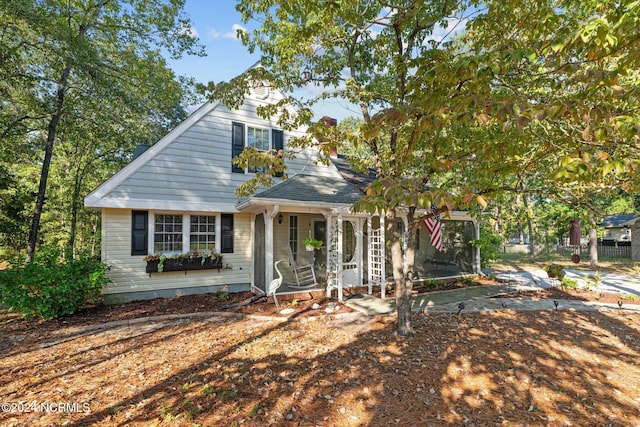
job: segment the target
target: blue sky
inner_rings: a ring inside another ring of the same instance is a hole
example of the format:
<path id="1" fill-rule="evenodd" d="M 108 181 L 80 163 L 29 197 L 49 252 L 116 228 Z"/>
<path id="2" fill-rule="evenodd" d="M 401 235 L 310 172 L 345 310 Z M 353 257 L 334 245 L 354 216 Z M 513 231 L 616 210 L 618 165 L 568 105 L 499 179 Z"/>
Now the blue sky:
<path id="1" fill-rule="evenodd" d="M 193 23 L 193 30 L 205 48 L 207 56 L 201 57 L 187 56 L 178 61 L 169 60 L 170 64 L 177 74 L 193 77 L 200 82 L 216 81 L 214 82 L 226 81 L 243 72 L 260 59 L 260 55 L 256 53 L 250 54 L 237 38 L 235 28 L 241 25 L 240 15 L 235 9 L 236 2 L 231 0 L 186 0 L 185 11 Z"/>
<path id="2" fill-rule="evenodd" d="M 187 56 L 177 61 L 168 59 L 170 65 L 178 75 L 183 75 L 195 78 L 199 82 L 205 83 L 211 81 L 218 82 L 227 81 L 244 71 L 261 59 L 259 53 L 250 54 L 235 35 L 237 26 L 251 29 L 251 25 L 242 24 L 240 15 L 235 8 L 236 2 L 232 0 L 186 0 L 185 11 L 192 21 L 193 25 L 193 30 L 205 47 L 207 56 L 203 57 Z M 333 100 L 327 100 L 317 106 L 314 111 L 317 118 L 327 115 L 339 119 L 359 114 L 344 102 Z"/>

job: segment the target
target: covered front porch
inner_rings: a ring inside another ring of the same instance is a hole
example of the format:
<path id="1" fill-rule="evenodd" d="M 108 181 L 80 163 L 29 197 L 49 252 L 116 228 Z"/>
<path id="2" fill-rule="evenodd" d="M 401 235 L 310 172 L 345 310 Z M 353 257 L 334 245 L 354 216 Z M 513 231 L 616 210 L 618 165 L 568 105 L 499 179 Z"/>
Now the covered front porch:
<path id="1" fill-rule="evenodd" d="M 328 297 L 334 296 L 342 302 L 345 289 L 365 287 L 370 295 L 376 287 L 384 299 L 387 285 L 392 283 L 392 275 L 389 250 L 385 246 L 384 230 L 385 226 L 384 215 L 351 214 L 345 207 L 324 208 L 307 206 L 306 212 L 300 207 L 279 204 L 267 207 L 253 216 L 253 287 L 266 293 L 266 285 L 281 274 L 284 279 L 276 294 L 325 291 Z M 477 225 L 463 212 L 453 212 L 449 220 L 443 221 L 443 249 L 438 251 L 430 245 L 430 235 L 424 227 L 419 230 L 416 243 L 414 277 L 416 281 L 449 279 L 479 272 L 479 255 L 470 242 L 477 238 Z M 309 236 L 323 242 L 319 249 L 306 250 L 303 240 Z M 296 269 L 312 272 L 313 280 L 303 280 L 308 276 L 296 275 Z M 401 219 L 404 229 L 406 229 L 406 219 Z"/>
<path id="2" fill-rule="evenodd" d="M 306 212 L 299 207 L 281 204 L 266 207 L 253 215 L 253 251 L 254 255 L 253 286 L 261 291 L 266 293 L 266 285 L 281 274 L 283 279 L 277 293 L 282 294 L 324 290 L 329 297 L 335 290 L 338 300 L 342 301 L 344 288 L 367 286 L 371 294 L 373 286 L 381 286 L 385 281 L 385 267 L 383 234 L 384 220 L 378 216 L 372 217 L 365 215 L 348 214 L 341 212 L 344 208 L 333 208 L 307 207 Z M 308 236 L 323 242 L 319 248 L 306 248 L 304 241 Z"/>
<path id="3" fill-rule="evenodd" d="M 329 297 L 335 292 L 339 301 L 343 300 L 345 289 L 365 286 L 370 294 L 378 286 L 384 299 L 387 284 L 392 283 L 391 256 L 385 244 L 385 215 L 352 212 L 351 208 L 363 193 L 339 177 L 297 175 L 237 204 L 239 211 L 252 212 L 251 242 L 253 251 L 252 288 L 260 292 L 267 292 L 267 286 L 276 278 L 283 277 L 276 294 L 282 294 L 324 290 Z M 479 234 L 477 222 L 464 212 L 450 212 L 442 223 L 443 248 L 439 252 L 430 243 L 430 233 L 422 226 L 417 235 L 414 274 L 415 280 L 451 278 L 479 272 L 479 252 L 471 243 Z M 308 236 L 323 242 L 317 249 L 306 250 L 304 241 Z M 407 218 L 400 216 L 398 225 L 403 230 L 408 230 Z"/>

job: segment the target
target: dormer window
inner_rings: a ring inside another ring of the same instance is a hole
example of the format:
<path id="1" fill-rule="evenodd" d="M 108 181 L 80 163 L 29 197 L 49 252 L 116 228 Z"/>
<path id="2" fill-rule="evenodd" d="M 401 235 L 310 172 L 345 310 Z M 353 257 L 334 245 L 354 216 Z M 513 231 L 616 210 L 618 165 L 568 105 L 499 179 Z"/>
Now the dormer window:
<path id="1" fill-rule="evenodd" d="M 270 133 L 268 129 L 262 129 L 251 127 L 247 127 L 247 147 L 252 147 L 260 151 L 267 151 L 271 148 L 270 139 Z M 247 172 L 252 173 L 259 172 L 263 172 L 265 168 L 248 168 Z"/>
<path id="2" fill-rule="evenodd" d="M 283 150 L 284 146 L 284 134 L 282 130 L 255 127 L 251 126 L 246 126 L 246 141 L 245 138 L 245 124 L 233 122 L 232 125 L 232 159 L 240 155 L 245 147 L 252 147 L 260 151 L 279 150 Z M 246 171 L 238 166 L 232 164 L 232 172 L 237 173 L 254 173 L 258 171 L 262 171 L 261 168 L 251 168 Z M 280 173 L 275 176 L 283 176 Z"/>
<path id="3" fill-rule="evenodd" d="M 247 146 L 256 148 L 260 151 L 265 151 L 270 149 L 269 129 L 262 129 L 251 127 L 247 127 Z"/>

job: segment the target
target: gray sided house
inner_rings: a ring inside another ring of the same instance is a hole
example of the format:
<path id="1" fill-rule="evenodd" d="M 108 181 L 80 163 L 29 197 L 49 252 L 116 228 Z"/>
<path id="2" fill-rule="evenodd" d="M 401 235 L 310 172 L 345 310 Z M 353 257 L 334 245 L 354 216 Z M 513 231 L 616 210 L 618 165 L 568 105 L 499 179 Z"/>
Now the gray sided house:
<path id="1" fill-rule="evenodd" d="M 603 241 L 622 242 L 629 242 L 632 240 L 631 231 L 638 219 L 640 219 L 640 215 L 636 214 L 618 214 L 616 215 L 612 215 L 604 218 L 601 225 L 604 229 L 604 234 Z"/>
<path id="2" fill-rule="evenodd" d="M 342 298 L 344 288 L 366 286 L 370 290 L 387 282 L 391 272 L 384 234 L 384 216 L 352 212 L 351 208 L 373 177 L 354 173 L 345 159 L 335 156 L 327 166 L 317 162 L 319 153 L 309 148 L 287 162 L 289 178 L 248 198 L 235 197 L 235 189 L 253 176 L 252 172 L 232 165 L 232 159 L 249 145 L 261 150 L 276 149 L 288 150 L 288 138 L 302 135 L 306 129 L 289 132 L 278 128 L 275 120 L 264 120 L 257 115 L 258 106 L 282 100 L 283 94 L 262 86 L 247 96 L 242 107 L 233 111 L 219 103 L 207 103 L 85 198 L 85 206 L 100 209 L 102 214 L 102 260 L 112 267 L 109 274 L 113 282 L 103 290 L 106 301 L 112 303 L 177 295 L 225 291 L 233 292 L 246 291 L 264 292 L 274 278 L 284 276 L 278 293 L 323 289 Z M 420 228 L 416 256 L 416 273 L 419 279 L 450 277 L 479 272 L 479 253 L 469 242 L 478 236 L 477 223 L 464 212 L 453 212 L 442 220 L 444 246 L 440 252 L 431 247 L 429 231 Z M 308 236 L 324 242 L 319 248 L 306 249 L 303 243 Z M 403 229 L 407 229 L 406 219 L 401 220 Z M 207 257 L 212 252 L 220 257 Z M 148 255 L 161 254 L 160 259 Z"/>

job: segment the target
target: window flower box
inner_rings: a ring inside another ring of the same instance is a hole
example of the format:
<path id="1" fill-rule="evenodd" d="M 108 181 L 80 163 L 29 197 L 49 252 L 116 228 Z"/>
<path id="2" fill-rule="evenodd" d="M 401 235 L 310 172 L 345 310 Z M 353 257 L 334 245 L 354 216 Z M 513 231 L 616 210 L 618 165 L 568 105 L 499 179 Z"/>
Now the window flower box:
<path id="1" fill-rule="evenodd" d="M 185 254 L 186 255 L 173 256 L 169 257 L 156 255 L 149 255 L 145 257 L 146 265 L 146 272 L 150 274 L 158 272 L 185 271 L 196 270 L 216 269 L 219 271 L 223 268 L 222 259 L 222 255 L 217 254 L 202 256 L 196 256 Z"/>

